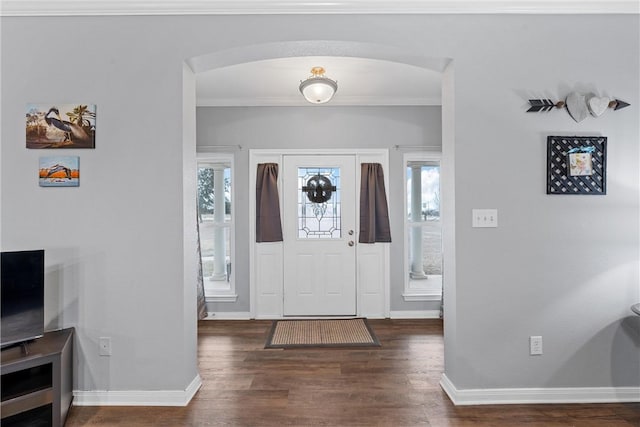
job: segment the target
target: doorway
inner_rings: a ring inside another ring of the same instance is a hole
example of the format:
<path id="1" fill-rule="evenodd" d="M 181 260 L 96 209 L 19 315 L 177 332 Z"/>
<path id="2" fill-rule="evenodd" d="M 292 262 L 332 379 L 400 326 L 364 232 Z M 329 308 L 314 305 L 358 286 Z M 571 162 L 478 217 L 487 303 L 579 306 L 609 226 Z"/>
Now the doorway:
<path id="1" fill-rule="evenodd" d="M 454 153 L 455 129 L 454 62 L 449 58 L 431 58 L 410 50 L 404 51 L 380 45 L 347 42 L 306 41 L 267 43 L 257 49 L 253 46 L 212 53 L 189 59 L 185 68 L 185 117 L 186 141 L 195 145 L 195 75 L 217 68 L 269 58 L 293 57 L 301 54 L 323 56 L 334 55 L 384 60 L 442 72 L 442 142 L 443 192 L 448 196 L 442 200 L 443 260 L 443 276 L 447 278 L 444 293 L 445 339 L 450 361 L 455 351 L 456 323 L 455 196 Z M 248 293 L 242 289 L 237 311 L 230 310 L 229 318 L 277 319 L 284 316 L 283 303 L 284 262 L 282 242 L 255 244 L 255 228 L 252 222 L 255 215 L 255 203 L 252 197 L 247 197 L 248 206 L 246 219 L 248 238 L 240 241 L 247 245 L 238 249 L 243 256 L 249 255 L 248 279 L 243 281 L 248 288 Z M 380 245 L 358 245 L 356 249 L 358 254 L 356 296 L 357 315 L 367 317 L 389 317 L 391 313 L 391 299 L 389 247 Z M 290 144 L 276 150 L 274 144 L 266 145 L 261 141 L 249 148 L 248 174 L 249 194 L 253 191 L 255 183 L 255 165 L 259 162 L 277 162 L 282 169 L 282 154 L 303 154 Z M 312 150 L 314 154 L 356 154 L 357 162 L 377 162 L 381 154 L 368 155 L 359 153 L 367 150 L 344 150 L 340 148 L 331 147 Z M 185 271 L 191 271 L 192 255 L 189 246 L 185 244 Z M 384 151 L 384 170 L 389 170 L 389 151 Z M 185 230 L 190 230 L 189 215 L 185 215 Z M 396 163 L 397 153 L 391 152 L 392 164 Z M 185 196 L 185 208 L 188 212 L 190 199 Z M 394 306 L 398 304 L 398 296 L 394 293 Z M 369 146 L 369 150 L 378 151 L 374 146 Z M 184 171 L 189 172 L 188 160 Z M 189 277 L 185 277 L 185 283 L 190 283 Z M 222 140 L 221 145 L 230 143 Z"/>
<path id="2" fill-rule="evenodd" d="M 360 174 L 359 169 L 361 163 L 380 163 L 386 172 L 389 166 L 388 149 L 257 149 L 249 151 L 249 186 L 255 188 L 257 164 L 268 162 L 279 165 L 278 189 L 283 230 L 283 242 L 255 242 L 255 199 L 250 197 L 250 218 L 249 229 L 252 248 L 250 252 L 251 317 L 258 319 L 278 319 L 297 316 L 358 316 L 374 318 L 388 317 L 390 308 L 390 255 L 389 244 L 358 244 L 358 231 Z M 321 191 L 315 190 L 310 201 L 309 191 L 321 181 Z M 325 190 L 332 191 L 330 199 Z M 322 219 L 322 229 L 317 217 Z M 385 183 L 388 189 L 388 175 Z"/>
<path id="3" fill-rule="evenodd" d="M 454 84 L 454 63 L 448 58 L 442 67 L 442 77 L 442 151 L 443 181 L 443 193 L 448 194 L 442 205 L 444 214 L 442 223 L 443 233 L 444 262 L 443 273 L 446 277 L 444 315 L 445 359 L 451 361 L 456 349 L 456 309 L 455 214 L 454 143 L 455 139 Z M 283 274 L 285 269 L 281 242 L 255 244 L 255 228 L 252 220 L 255 216 L 255 202 L 253 197 L 248 197 L 248 230 L 247 249 L 249 260 L 248 276 L 249 298 L 249 311 L 228 318 L 278 319 L 283 317 Z M 356 303 L 358 316 L 374 318 L 390 317 L 391 302 L 389 249 L 387 245 L 359 245 L 356 275 Z M 185 66 L 185 127 L 188 131 L 186 141 L 195 145 L 195 86 L 194 75 L 219 66 L 220 61 L 230 58 L 250 62 L 253 50 L 242 48 L 239 56 L 234 52 L 216 53 L 188 61 L 190 66 Z M 302 154 L 298 148 L 266 149 L 259 145 L 249 149 L 248 174 L 249 192 L 255 188 L 255 165 L 260 162 L 277 162 L 282 168 L 283 154 Z M 392 60 L 419 67 L 432 68 L 432 60 L 416 55 L 400 55 L 395 48 L 393 57 L 388 57 L 386 50 L 372 46 L 352 45 L 355 56 Z M 312 155 L 356 154 L 356 164 L 363 162 L 382 162 L 385 170 L 389 170 L 389 150 L 370 149 L 346 150 L 333 148 L 329 149 L 314 149 Z M 193 255 L 185 245 L 185 271 L 193 271 L 190 267 Z M 260 50 L 261 54 L 276 58 L 283 53 L 278 42 L 278 51 L 265 54 L 265 49 Z M 333 53 L 323 51 L 324 41 L 321 46 L 311 46 L 309 50 L 327 54 Z M 189 208 L 189 199 L 185 196 L 185 210 Z M 189 229 L 190 223 L 185 219 L 185 230 Z M 188 160 L 185 166 L 186 173 L 190 170 Z M 291 48 L 291 56 L 300 51 Z M 191 283 L 190 278 L 185 276 L 185 283 Z M 342 42 L 336 44 L 342 46 Z"/>
<path id="4" fill-rule="evenodd" d="M 356 225 L 355 156 L 305 156 L 291 155 L 284 157 L 283 186 L 284 210 L 283 214 L 284 248 L 284 259 L 283 316 L 356 316 Z"/>

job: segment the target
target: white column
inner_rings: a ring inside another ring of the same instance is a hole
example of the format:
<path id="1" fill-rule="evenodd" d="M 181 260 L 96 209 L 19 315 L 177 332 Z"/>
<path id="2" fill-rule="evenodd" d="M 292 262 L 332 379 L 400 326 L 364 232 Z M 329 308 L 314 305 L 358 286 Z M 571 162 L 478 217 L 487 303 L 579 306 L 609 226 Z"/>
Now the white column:
<path id="1" fill-rule="evenodd" d="M 225 228 L 218 226 L 224 223 L 225 213 L 224 171 L 224 165 L 213 165 L 214 175 L 214 223 L 216 226 L 214 229 L 214 269 L 210 280 L 221 281 L 226 280 L 226 266 L 225 237 L 224 239 Z"/>
<path id="2" fill-rule="evenodd" d="M 422 227 L 411 227 L 411 258 L 410 262 L 411 266 L 410 279 L 425 279 L 428 277 L 424 272 L 423 264 L 422 237 Z M 411 222 L 422 222 L 422 179 L 421 177 L 422 165 L 411 165 Z"/>

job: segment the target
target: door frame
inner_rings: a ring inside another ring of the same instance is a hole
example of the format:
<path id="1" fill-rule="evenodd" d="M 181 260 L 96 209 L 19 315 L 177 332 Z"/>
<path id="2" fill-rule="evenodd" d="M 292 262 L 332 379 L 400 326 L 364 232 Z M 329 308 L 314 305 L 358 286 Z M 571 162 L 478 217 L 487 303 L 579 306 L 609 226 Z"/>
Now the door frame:
<path id="1" fill-rule="evenodd" d="M 339 155 L 351 155 L 355 157 L 356 167 L 356 219 L 359 218 L 359 203 L 357 203 L 361 178 L 357 167 L 362 163 L 373 162 L 382 164 L 385 175 L 385 185 L 388 200 L 389 178 L 389 149 L 251 149 L 249 153 L 249 221 L 250 251 L 249 255 L 250 271 L 250 318 L 261 319 L 283 319 L 284 253 L 283 242 L 255 243 L 255 200 L 256 168 L 259 163 L 271 162 L 279 165 L 278 185 L 280 209 L 283 213 L 282 173 L 284 155 L 320 155 L 324 156 Z M 373 244 L 356 244 L 356 315 L 371 318 L 384 318 L 390 316 L 390 256 L 389 243 L 377 243 Z M 394 216 L 391 209 L 390 217 Z"/>

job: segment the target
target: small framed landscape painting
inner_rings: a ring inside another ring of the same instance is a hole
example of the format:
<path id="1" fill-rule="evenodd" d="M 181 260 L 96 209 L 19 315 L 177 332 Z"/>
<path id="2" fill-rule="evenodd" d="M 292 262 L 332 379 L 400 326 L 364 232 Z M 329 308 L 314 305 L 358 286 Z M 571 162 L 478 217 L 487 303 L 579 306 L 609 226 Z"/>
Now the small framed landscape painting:
<path id="1" fill-rule="evenodd" d="M 27 104 L 26 111 L 26 147 L 30 149 L 63 148 L 95 148 L 96 114 L 96 105 L 72 104 Z"/>
<path id="2" fill-rule="evenodd" d="M 39 185 L 42 187 L 78 187 L 80 175 L 79 172 L 79 156 L 52 156 L 50 157 L 41 157 L 39 161 Z"/>

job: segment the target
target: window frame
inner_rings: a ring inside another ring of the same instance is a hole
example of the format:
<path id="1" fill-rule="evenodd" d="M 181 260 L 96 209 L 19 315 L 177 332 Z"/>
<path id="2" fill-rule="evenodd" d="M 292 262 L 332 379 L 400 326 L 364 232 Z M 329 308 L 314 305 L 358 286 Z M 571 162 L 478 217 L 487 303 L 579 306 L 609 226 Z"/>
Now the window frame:
<path id="1" fill-rule="evenodd" d="M 198 152 L 196 155 L 196 187 L 197 185 L 197 174 L 200 168 L 206 165 L 213 165 L 220 164 L 229 165 L 231 182 L 230 195 L 231 213 L 229 223 L 224 223 L 222 228 L 228 228 L 229 248 L 229 263 L 231 267 L 228 281 L 224 281 L 212 280 L 207 277 L 203 277 L 206 302 L 229 302 L 234 303 L 239 299 L 236 291 L 235 270 L 234 266 L 235 258 L 235 217 L 236 211 L 235 202 L 236 198 L 235 193 L 235 169 L 234 164 L 235 156 L 231 153 L 224 153 Z"/>
<path id="2" fill-rule="evenodd" d="M 407 169 L 410 162 L 437 162 L 440 168 L 440 192 L 443 188 L 442 175 L 442 152 L 418 152 L 404 153 L 402 171 L 403 175 L 403 223 L 404 245 L 404 270 L 403 274 L 404 282 L 404 289 L 402 295 L 405 301 L 441 301 L 442 297 L 442 287 L 443 279 L 442 275 L 431 275 L 435 280 L 412 280 L 410 276 L 411 257 L 410 238 L 409 240 L 410 230 L 414 227 L 424 227 L 426 225 L 417 225 L 408 220 L 408 216 L 409 212 L 407 195 L 408 191 Z M 440 220 L 442 225 L 442 216 Z"/>

